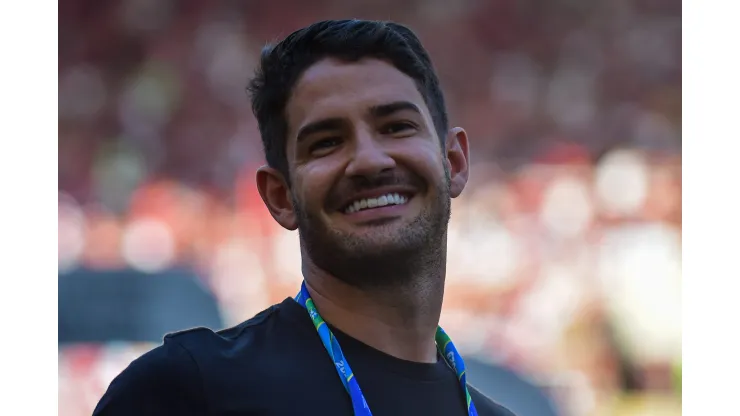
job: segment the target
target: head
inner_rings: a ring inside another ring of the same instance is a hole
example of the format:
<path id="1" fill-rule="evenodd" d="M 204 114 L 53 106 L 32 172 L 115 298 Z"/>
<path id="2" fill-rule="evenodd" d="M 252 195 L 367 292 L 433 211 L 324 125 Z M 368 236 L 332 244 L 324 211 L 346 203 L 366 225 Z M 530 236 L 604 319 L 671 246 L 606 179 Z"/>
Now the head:
<path id="1" fill-rule="evenodd" d="M 461 193 L 468 179 L 468 142 L 464 129 L 449 128 L 442 91 L 428 55 L 413 32 L 401 25 L 384 22 L 346 20 L 320 22 L 295 32 L 276 45 L 264 49 L 256 77 L 250 82 L 253 110 L 258 121 L 268 164 L 257 172 L 257 185 L 264 202 L 277 222 L 286 229 L 299 231 L 304 258 L 323 270 L 356 286 L 393 284 L 419 265 L 444 267 L 446 233 L 450 212 L 450 199 Z"/>

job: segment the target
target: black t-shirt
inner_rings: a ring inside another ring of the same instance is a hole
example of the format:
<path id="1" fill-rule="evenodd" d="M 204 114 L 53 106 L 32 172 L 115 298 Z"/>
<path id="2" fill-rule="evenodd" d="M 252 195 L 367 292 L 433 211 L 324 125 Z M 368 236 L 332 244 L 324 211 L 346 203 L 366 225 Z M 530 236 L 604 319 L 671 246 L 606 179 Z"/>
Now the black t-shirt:
<path id="1" fill-rule="evenodd" d="M 235 327 L 216 332 L 201 327 L 165 336 L 163 344 L 133 361 L 111 384 L 93 414 L 102 416 L 231 415 L 353 415 L 351 401 L 306 311 L 291 297 Z M 467 416 L 464 395 L 454 373 L 441 358 L 436 364 L 415 363 L 390 356 L 360 342 L 332 327 L 374 416 L 423 415 Z M 510 416 L 514 415 L 473 388 L 468 388 L 480 416 Z"/>

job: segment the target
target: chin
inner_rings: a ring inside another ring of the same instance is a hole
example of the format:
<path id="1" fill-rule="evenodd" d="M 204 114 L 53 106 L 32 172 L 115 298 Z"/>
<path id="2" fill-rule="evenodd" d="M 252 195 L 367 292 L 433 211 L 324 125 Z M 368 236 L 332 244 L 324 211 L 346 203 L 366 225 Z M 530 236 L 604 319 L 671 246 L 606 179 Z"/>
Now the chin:
<path id="1" fill-rule="evenodd" d="M 340 243 L 341 247 L 340 251 L 345 252 L 348 257 L 355 258 L 368 258 L 376 261 L 380 258 L 394 258 L 398 256 L 408 256 L 409 254 L 421 249 L 427 239 L 423 238 L 415 233 L 406 233 L 401 230 L 409 231 L 407 227 L 403 227 L 402 230 L 377 229 L 367 233 L 359 233 L 352 235 L 347 235 Z"/>

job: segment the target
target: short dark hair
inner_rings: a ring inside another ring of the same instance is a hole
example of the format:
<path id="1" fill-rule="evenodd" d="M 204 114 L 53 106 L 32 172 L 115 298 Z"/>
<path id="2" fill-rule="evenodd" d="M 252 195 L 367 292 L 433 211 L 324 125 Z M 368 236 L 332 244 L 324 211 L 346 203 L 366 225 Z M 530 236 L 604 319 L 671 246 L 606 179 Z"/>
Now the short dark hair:
<path id="1" fill-rule="evenodd" d="M 329 20 L 318 22 L 294 32 L 275 45 L 268 45 L 262 50 L 261 59 L 254 78 L 250 82 L 247 89 L 251 97 L 253 111 L 258 123 L 267 163 L 285 176 L 286 181 L 290 182 L 288 163 L 286 153 L 287 118 L 285 108 L 296 82 L 306 69 L 322 59 L 331 57 L 350 62 L 355 62 L 368 57 L 386 60 L 414 80 L 429 109 L 440 140 L 444 141 L 448 127 L 448 121 L 444 98 L 439 82 L 428 54 L 415 34 L 408 28 L 398 23 L 379 21 L 355 20 Z"/>

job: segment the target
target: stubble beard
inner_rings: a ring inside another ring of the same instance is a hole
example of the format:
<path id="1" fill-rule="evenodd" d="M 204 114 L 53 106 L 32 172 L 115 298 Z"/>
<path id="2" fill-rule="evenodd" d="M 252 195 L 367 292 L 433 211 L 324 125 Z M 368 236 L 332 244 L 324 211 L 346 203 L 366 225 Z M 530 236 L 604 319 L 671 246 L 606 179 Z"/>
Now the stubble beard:
<path id="1" fill-rule="evenodd" d="M 409 223 L 400 224 L 395 221 L 388 224 L 374 226 L 365 236 L 330 228 L 319 217 L 303 209 L 299 201 L 293 201 L 296 212 L 301 245 L 305 255 L 309 256 L 314 265 L 336 278 L 352 286 L 366 290 L 404 288 L 417 285 L 418 276 L 443 274 L 446 263 L 446 234 L 451 212 L 451 201 L 449 197 L 449 174 L 445 172 L 447 181 L 440 185 L 436 191 L 437 198 L 432 205 L 424 208 L 420 214 Z"/>

